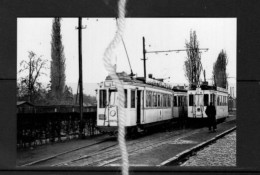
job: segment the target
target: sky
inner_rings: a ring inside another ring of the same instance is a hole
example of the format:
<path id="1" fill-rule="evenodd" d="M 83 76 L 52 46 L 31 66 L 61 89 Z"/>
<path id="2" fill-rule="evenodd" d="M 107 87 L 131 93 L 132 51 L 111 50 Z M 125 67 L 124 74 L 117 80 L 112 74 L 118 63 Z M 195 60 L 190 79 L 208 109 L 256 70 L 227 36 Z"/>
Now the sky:
<path id="1" fill-rule="evenodd" d="M 203 68 L 206 72 L 206 78 L 209 79 L 212 77 L 213 64 L 216 60 L 218 55 L 223 48 L 226 51 L 228 59 L 227 71 L 229 78 L 228 79 L 230 87 L 234 87 L 236 93 L 237 44 L 237 22 L 236 18 L 126 18 L 126 24 L 123 38 L 133 71 L 138 76 L 143 76 L 143 66 L 142 37 L 145 37 L 146 46 L 146 50 L 149 51 L 185 49 L 185 42 L 189 41 L 190 31 L 196 31 L 198 41 L 200 48 L 209 48 L 207 52 L 202 51 L 201 58 Z M 82 31 L 82 48 L 83 70 L 83 90 L 85 94 L 95 95 L 95 89 L 98 83 L 104 81 L 107 74 L 102 62 L 104 51 L 114 36 L 116 31 L 116 22 L 115 18 L 82 18 L 82 25 L 86 27 Z M 17 34 L 17 70 L 20 70 L 19 63 L 23 60 L 28 60 L 28 52 L 33 51 L 39 56 L 41 55 L 44 59 L 51 60 L 51 38 L 53 18 L 17 18 L 18 25 Z M 153 53 L 147 54 L 146 70 L 147 75 L 151 73 L 156 78 L 169 78 L 165 82 L 181 85 L 189 83 L 184 74 L 184 62 L 187 56 L 186 52 L 170 52 L 168 53 Z M 66 60 L 66 84 L 72 87 L 74 93 L 76 93 L 78 78 L 78 31 L 76 28 L 78 24 L 78 18 L 62 18 L 61 25 L 62 42 L 64 47 L 64 53 Z M 113 57 L 113 61 L 117 66 L 117 71 L 120 72 L 124 71 L 130 74 L 130 68 L 122 41 L 118 46 Z M 50 80 L 50 70 L 44 70 L 47 75 L 40 77 L 39 81 L 46 85 Z M 23 75 L 18 73 L 18 78 Z M 211 83 L 212 80 L 207 80 Z"/>

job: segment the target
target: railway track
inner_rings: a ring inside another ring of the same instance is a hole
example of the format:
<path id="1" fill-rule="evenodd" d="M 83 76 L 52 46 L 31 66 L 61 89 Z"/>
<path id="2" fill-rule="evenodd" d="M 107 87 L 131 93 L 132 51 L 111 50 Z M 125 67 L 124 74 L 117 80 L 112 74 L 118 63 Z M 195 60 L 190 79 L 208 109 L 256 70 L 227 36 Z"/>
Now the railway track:
<path id="1" fill-rule="evenodd" d="M 110 163 L 121 159 L 121 155 L 118 146 L 117 146 L 110 149 L 107 149 L 103 151 L 93 153 L 65 163 L 62 163 L 55 166 L 105 166 L 105 165 Z M 157 147 L 167 143 L 172 140 L 173 136 L 180 136 L 176 139 L 180 139 L 189 135 L 191 135 L 197 133 L 198 131 L 191 132 L 187 131 L 183 131 L 185 132 L 180 132 L 176 133 L 172 132 L 171 133 L 167 133 L 167 136 L 158 137 L 157 139 L 142 141 L 127 143 L 128 153 L 130 155 L 137 154 L 143 151 Z"/>
<path id="2" fill-rule="evenodd" d="M 22 165 L 23 166 L 56 166 L 54 167 L 61 166 L 105 166 L 113 162 L 120 160 L 121 156 L 118 145 L 117 140 L 102 139 L 102 140 L 96 142 L 96 143 L 61 153 L 39 160 L 29 163 Z M 174 129 L 170 131 L 162 133 L 157 133 L 150 135 L 138 138 L 138 140 L 134 139 L 135 140 L 127 140 L 127 147 L 129 156 L 141 153 L 150 149 L 158 147 L 173 141 L 179 140 L 197 133 L 201 131 L 204 128 L 194 129 L 189 128 L 184 130 L 176 130 Z M 232 122 L 234 120 L 230 120 L 222 123 Z"/>
<path id="3" fill-rule="evenodd" d="M 48 161 L 54 161 L 55 159 L 59 159 L 59 157 L 61 157 L 65 155 L 74 154 L 81 150 L 90 148 L 95 147 L 98 145 L 99 145 L 105 142 L 107 142 L 111 139 L 104 138 L 106 139 L 101 139 L 94 143 L 86 145 L 70 150 L 66 151 L 56 154 L 55 154 L 51 156 L 40 159 L 32 162 L 20 165 L 21 167 L 30 166 L 40 166 L 46 164 L 48 165 Z M 107 148 L 105 148 L 100 149 L 103 150 Z M 113 144 L 112 146 L 113 146 L 117 144 Z"/>
<path id="4" fill-rule="evenodd" d="M 158 147 L 173 141 L 180 140 L 183 138 L 190 136 L 199 132 L 200 132 L 201 129 L 187 129 L 189 130 L 173 131 L 167 133 L 160 137 L 152 136 L 157 138 L 150 139 L 150 137 L 146 138 L 146 140 L 143 140 L 127 143 L 127 147 L 129 156 L 133 155 L 138 154 L 144 151 Z M 119 151 L 119 147 L 117 146 L 110 149 L 108 149 L 102 152 L 100 152 L 94 153 L 90 155 L 86 155 L 83 157 L 74 160 L 65 164 L 60 164 L 57 166 L 105 166 L 113 162 L 117 161 L 121 159 L 121 155 Z M 230 122 L 232 121 L 227 121 Z M 223 122 L 226 123 L 228 122 Z"/>

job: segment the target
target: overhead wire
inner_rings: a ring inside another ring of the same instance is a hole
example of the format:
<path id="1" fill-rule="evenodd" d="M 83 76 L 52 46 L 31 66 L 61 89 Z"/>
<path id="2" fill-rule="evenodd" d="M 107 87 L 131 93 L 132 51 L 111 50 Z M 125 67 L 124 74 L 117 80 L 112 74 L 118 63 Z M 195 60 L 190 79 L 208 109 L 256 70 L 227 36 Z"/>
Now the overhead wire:
<path id="1" fill-rule="evenodd" d="M 121 35 L 121 38 L 124 48 L 128 61 L 130 69 L 131 74 L 130 75 L 131 77 L 134 76 L 131 65 L 129 56 L 127 51 L 123 37 Z M 118 22 L 116 17 L 116 22 L 118 27 Z"/>

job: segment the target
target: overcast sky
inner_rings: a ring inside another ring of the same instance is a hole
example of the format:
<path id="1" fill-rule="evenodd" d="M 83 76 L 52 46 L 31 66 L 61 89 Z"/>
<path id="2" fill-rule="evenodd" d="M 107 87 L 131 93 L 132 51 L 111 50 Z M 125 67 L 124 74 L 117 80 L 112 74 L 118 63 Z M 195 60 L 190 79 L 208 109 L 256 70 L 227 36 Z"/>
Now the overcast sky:
<path id="1" fill-rule="evenodd" d="M 213 64 L 216 60 L 219 53 L 223 48 L 226 51 L 228 58 L 227 74 L 231 77 L 235 77 L 228 79 L 230 86 L 236 86 L 236 67 L 237 62 L 236 49 L 237 23 L 236 18 L 127 18 L 125 32 L 123 37 L 130 60 L 133 71 L 139 76 L 143 76 L 142 47 L 142 38 L 144 35 L 146 42 L 146 51 L 185 49 L 185 40 L 189 40 L 191 30 L 196 30 L 200 48 L 209 48 L 208 52 L 202 52 L 202 63 L 203 67 L 206 71 L 206 77 L 211 79 L 212 75 Z M 113 18 L 83 18 L 82 23 L 87 28 L 82 30 L 83 72 L 84 93 L 94 95 L 94 90 L 96 83 L 103 81 L 107 75 L 102 62 L 103 55 L 105 50 L 115 33 L 116 29 L 116 20 Z M 18 31 L 17 49 L 18 47 L 17 58 L 19 64 L 23 59 L 28 59 L 28 51 L 34 51 L 37 55 L 41 55 L 46 59 L 51 60 L 51 40 L 52 24 L 53 18 L 18 18 Z M 183 65 L 186 59 L 186 52 L 172 53 L 147 54 L 147 75 L 151 72 L 155 78 L 163 78 L 170 77 L 166 82 L 183 85 L 189 83 L 184 75 Z M 76 93 L 76 89 L 78 80 L 78 32 L 75 28 L 78 24 L 78 18 L 62 18 L 61 24 L 62 42 L 64 46 L 64 52 L 66 60 L 66 83 L 73 88 L 73 93 Z M 117 72 L 125 71 L 130 74 L 130 69 L 122 42 L 118 47 L 114 56 L 114 61 L 117 65 Z M 50 70 L 46 70 L 47 76 L 42 76 L 39 80 L 45 84 L 49 82 L 49 74 Z"/>

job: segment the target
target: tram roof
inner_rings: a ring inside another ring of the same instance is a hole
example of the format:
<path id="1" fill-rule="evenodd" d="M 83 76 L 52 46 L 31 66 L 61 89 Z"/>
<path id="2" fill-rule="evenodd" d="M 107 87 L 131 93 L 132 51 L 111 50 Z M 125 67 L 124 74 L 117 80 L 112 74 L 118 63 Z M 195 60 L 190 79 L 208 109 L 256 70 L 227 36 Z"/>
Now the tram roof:
<path id="1" fill-rule="evenodd" d="M 207 85 L 203 84 L 201 85 L 200 86 L 201 90 L 208 90 L 223 91 L 228 91 L 226 89 L 212 85 Z M 188 89 L 191 90 L 196 90 L 197 86 L 195 85 L 190 85 L 192 86 Z"/>
<path id="2" fill-rule="evenodd" d="M 124 82 L 129 82 L 136 83 L 144 85 L 148 85 L 149 86 L 161 88 L 169 90 L 172 90 L 176 92 L 187 92 L 187 90 L 178 88 L 171 85 L 163 82 L 164 81 L 159 81 L 155 79 L 147 78 L 146 81 L 146 83 L 144 77 L 130 77 L 127 73 L 123 72 L 120 73 L 116 73 L 119 78 L 119 80 L 122 80 Z M 105 80 L 112 80 L 112 77 L 109 75 L 108 75 Z"/>
<path id="3" fill-rule="evenodd" d="M 173 88 L 172 90 L 176 92 L 187 92 L 187 90 L 185 89 L 181 89 Z"/>

